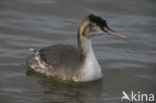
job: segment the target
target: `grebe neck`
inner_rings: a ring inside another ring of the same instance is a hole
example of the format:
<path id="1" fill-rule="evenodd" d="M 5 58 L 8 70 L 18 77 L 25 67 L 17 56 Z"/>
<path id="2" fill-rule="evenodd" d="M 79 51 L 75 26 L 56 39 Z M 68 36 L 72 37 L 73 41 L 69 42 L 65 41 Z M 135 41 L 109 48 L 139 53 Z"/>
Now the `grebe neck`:
<path id="1" fill-rule="evenodd" d="M 90 38 L 83 36 L 79 31 L 78 38 L 78 44 L 80 52 L 81 59 L 81 63 L 83 63 L 87 61 L 89 59 L 94 61 L 92 62 L 97 62 L 94 52 L 92 48 L 92 43 Z"/>
<path id="2" fill-rule="evenodd" d="M 83 37 L 79 37 L 78 40 L 78 44 L 80 52 L 81 60 L 83 63 L 92 51 L 93 55 L 94 53 L 92 48 L 92 44 L 90 39 Z"/>
<path id="3" fill-rule="evenodd" d="M 93 50 L 92 47 L 91 39 L 83 36 L 84 35 L 79 34 L 78 37 L 78 43 L 80 51 L 81 57 L 81 68 L 80 66 L 81 71 L 81 75 L 82 81 L 89 81 L 97 79 L 102 77 L 102 73 L 101 68 L 96 58 Z"/>
<path id="4" fill-rule="evenodd" d="M 87 58 L 91 57 L 93 57 L 89 59 L 96 59 L 92 48 L 91 38 L 89 36 L 89 31 L 88 33 L 89 29 L 88 27 L 89 21 L 87 18 L 80 24 L 78 31 L 78 44 L 80 52 L 81 59 L 81 63 L 85 63 L 83 62 L 87 61 Z"/>

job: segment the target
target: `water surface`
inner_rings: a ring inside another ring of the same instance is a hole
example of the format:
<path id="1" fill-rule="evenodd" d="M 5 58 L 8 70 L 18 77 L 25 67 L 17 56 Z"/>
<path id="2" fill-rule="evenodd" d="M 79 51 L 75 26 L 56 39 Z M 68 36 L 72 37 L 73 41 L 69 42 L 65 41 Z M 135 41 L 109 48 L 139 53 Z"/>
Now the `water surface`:
<path id="1" fill-rule="evenodd" d="M 0 3 L 0 102 L 3 103 L 121 103 L 122 92 L 123 90 L 129 93 L 133 91 L 137 93 L 139 91 L 142 93 L 156 93 L 156 28 L 156 2 L 153 0 L 91 0 L 79 0 L 75 1 L 71 0 L 1 0 Z M 101 36 L 93 38 L 93 48 L 102 68 L 104 75 L 101 80 L 89 83 L 73 84 L 61 83 L 52 79 L 39 74 L 26 72 L 25 61 L 29 53 L 29 48 L 34 48 L 38 49 L 47 46 L 59 43 L 68 44 L 77 46 L 77 42 L 76 40 L 78 27 L 81 21 L 91 13 L 93 13 L 106 19 L 109 25 L 113 30 L 125 35 L 129 38 L 126 40 L 110 36 Z"/>

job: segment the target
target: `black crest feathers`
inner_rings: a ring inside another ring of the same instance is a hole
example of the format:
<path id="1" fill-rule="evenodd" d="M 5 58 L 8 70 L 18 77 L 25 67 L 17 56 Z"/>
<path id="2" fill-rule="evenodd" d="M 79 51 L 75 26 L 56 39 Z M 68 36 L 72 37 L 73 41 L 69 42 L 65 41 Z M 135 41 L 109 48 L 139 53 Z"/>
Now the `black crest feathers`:
<path id="1" fill-rule="evenodd" d="M 107 21 L 102 18 L 93 14 L 90 14 L 88 17 L 90 21 L 95 23 L 101 27 L 108 27 L 106 22 Z"/>

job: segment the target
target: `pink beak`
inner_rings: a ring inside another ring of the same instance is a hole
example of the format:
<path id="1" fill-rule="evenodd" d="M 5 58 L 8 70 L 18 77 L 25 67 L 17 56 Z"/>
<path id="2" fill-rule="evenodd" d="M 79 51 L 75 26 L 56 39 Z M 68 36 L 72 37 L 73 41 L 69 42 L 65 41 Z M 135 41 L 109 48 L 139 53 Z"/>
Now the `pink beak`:
<path id="1" fill-rule="evenodd" d="M 106 28 L 104 29 L 107 34 L 110 35 L 111 35 L 122 38 L 127 39 L 127 37 L 121 34 L 114 32 L 113 32 L 110 30 Z"/>

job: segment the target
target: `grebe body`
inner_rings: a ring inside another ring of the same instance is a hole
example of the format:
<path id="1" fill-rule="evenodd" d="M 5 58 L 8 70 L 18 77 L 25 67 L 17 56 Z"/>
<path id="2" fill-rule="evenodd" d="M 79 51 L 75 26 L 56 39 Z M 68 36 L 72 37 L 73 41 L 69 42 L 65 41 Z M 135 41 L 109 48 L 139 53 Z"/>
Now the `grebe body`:
<path id="1" fill-rule="evenodd" d="M 68 45 L 58 44 L 43 48 L 39 50 L 34 50 L 28 57 L 26 64 L 30 69 L 48 76 L 51 76 L 60 79 L 69 81 L 80 82 L 91 81 L 95 80 L 100 79 L 103 75 L 101 68 L 95 56 L 94 52 L 92 48 L 91 37 L 94 36 L 105 33 L 119 37 L 124 38 L 126 37 L 122 35 L 114 32 L 108 27 L 106 21 L 100 17 L 92 14 L 91 14 L 83 20 L 79 27 L 78 32 L 78 48 Z"/>

